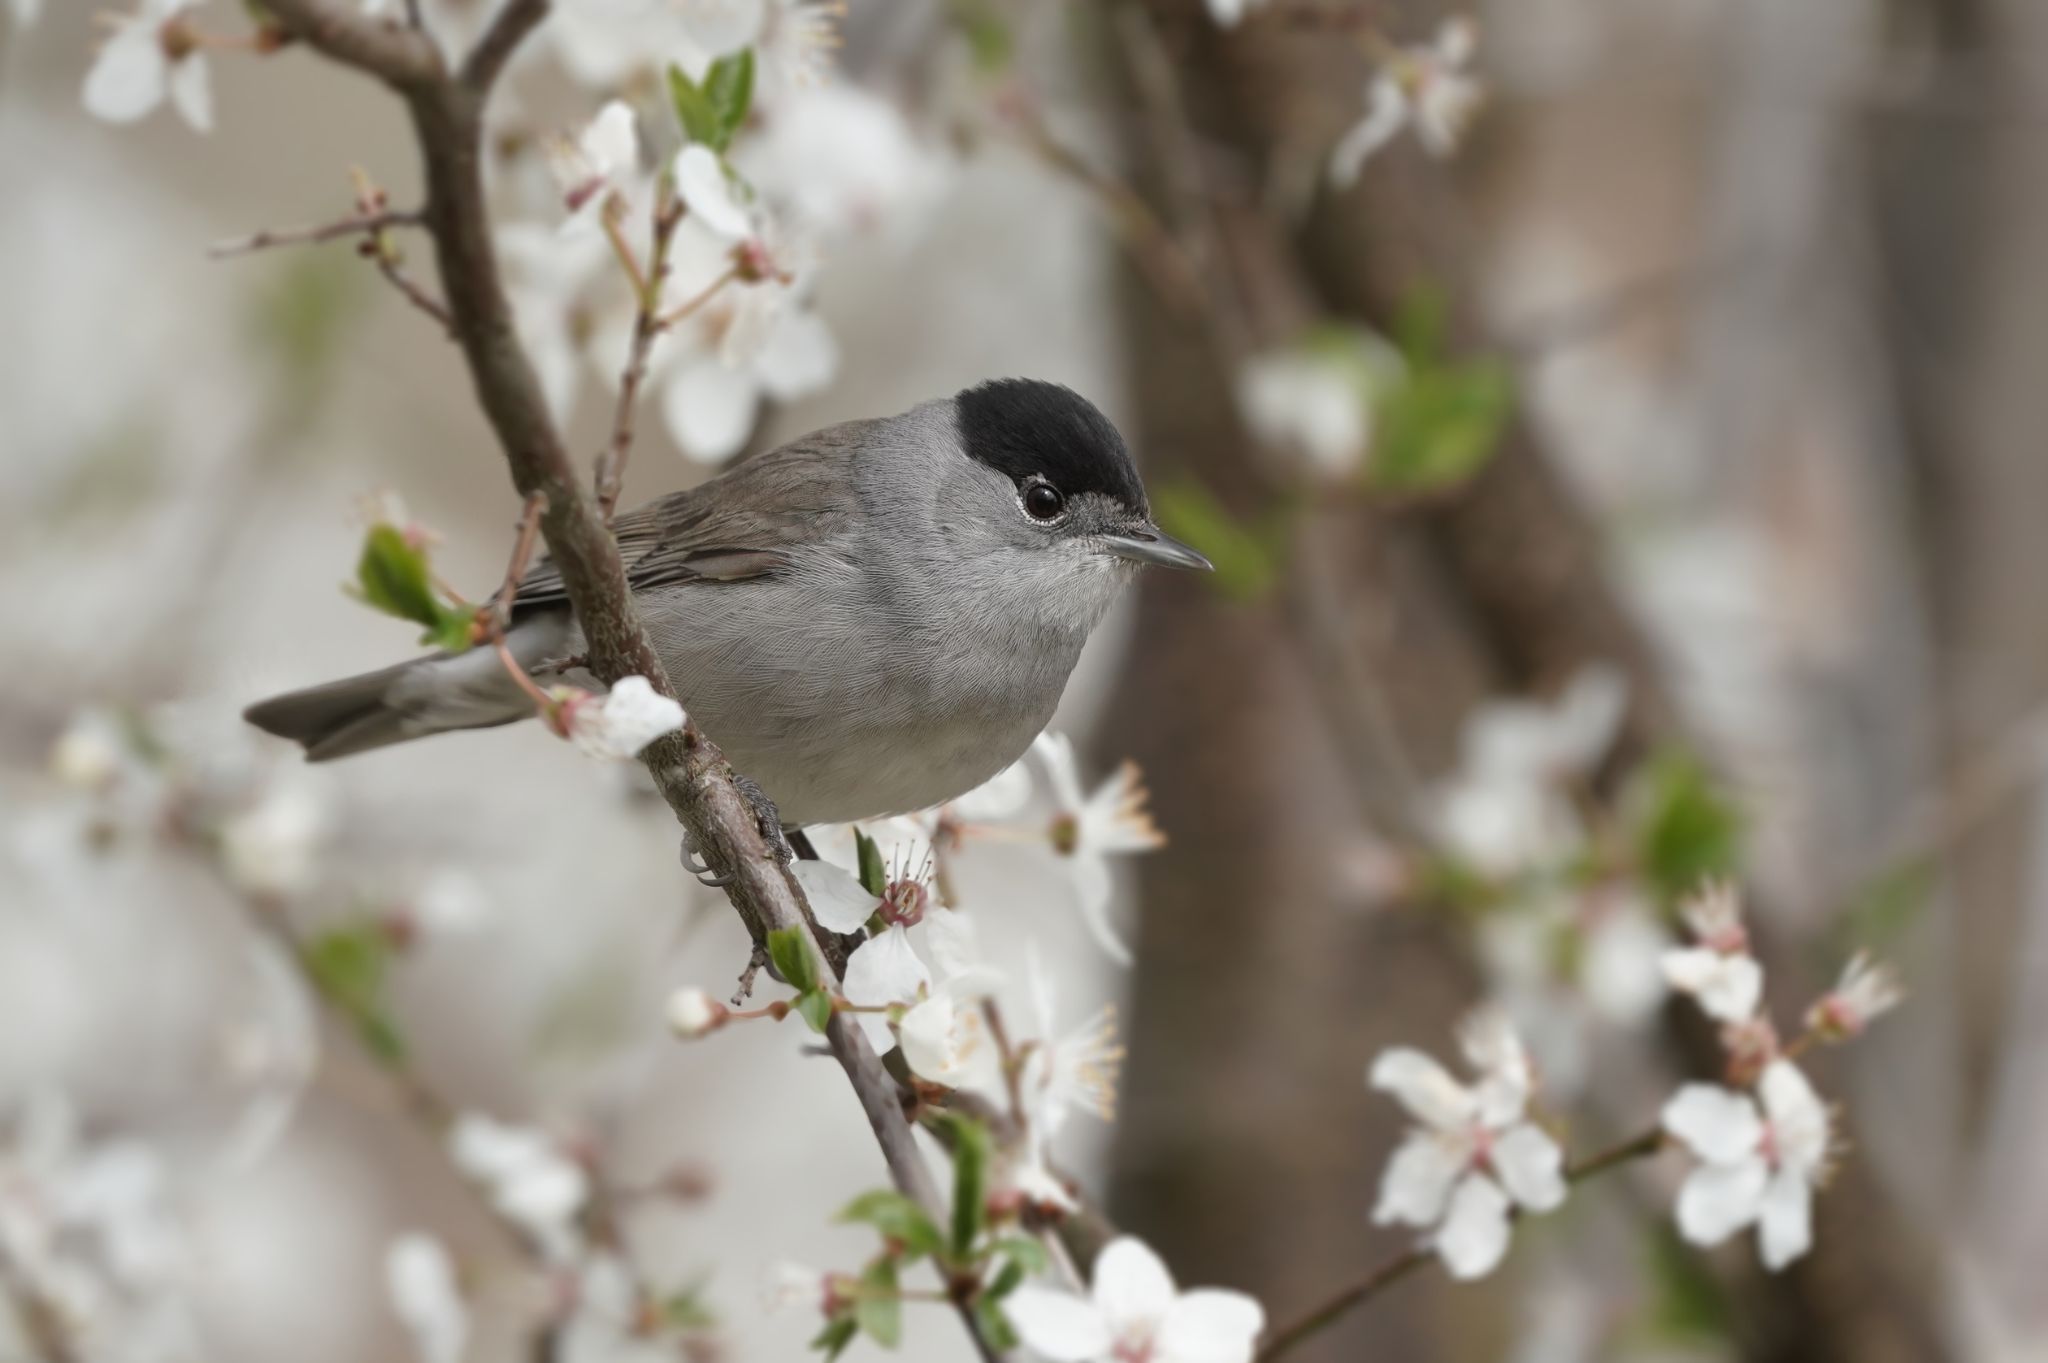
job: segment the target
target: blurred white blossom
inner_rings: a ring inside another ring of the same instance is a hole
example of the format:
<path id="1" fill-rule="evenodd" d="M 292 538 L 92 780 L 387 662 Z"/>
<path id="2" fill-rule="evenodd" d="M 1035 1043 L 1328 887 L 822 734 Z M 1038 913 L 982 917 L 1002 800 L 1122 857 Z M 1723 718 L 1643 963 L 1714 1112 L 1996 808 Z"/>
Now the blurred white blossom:
<path id="1" fill-rule="evenodd" d="M 639 150 L 635 115 L 629 104 L 613 99 L 573 138 L 554 138 L 546 143 L 549 165 L 568 215 L 560 228 L 565 234 L 593 230 L 639 176 Z"/>
<path id="2" fill-rule="evenodd" d="M 82 87 L 85 108 L 96 117 L 115 123 L 135 122 L 155 110 L 167 97 L 187 124 L 202 133 L 211 129 L 213 117 L 210 75 L 199 37 L 180 16 L 198 0 L 142 0 L 135 13 L 113 19 L 111 30 Z"/>
<path id="3" fill-rule="evenodd" d="M 1119 1236 L 1104 1247 L 1094 1263 L 1089 1296 L 1026 1283 L 1003 1300 L 1003 1311 L 1026 1346 L 1055 1363 L 1109 1363 L 1141 1359 L 1148 1363 L 1249 1363 L 1265 1320 L 1261 1306 L 1248 1295 L 1224 1289 L 1178 1290 L 1167 1267 L 1149 1247 L 1135 1237 Z"/>
<path id="4" fill-rule="evenodd" d="M 1701 1161 L 1682 1187 L 1677 1206 L 1678 1228 L 1688 1241 L 1703 1246 L 1717 1245 L 1750 1225 L 1757 1225 L 1763 1261 L 1774 1272 L 1802 1256 L 1811 1246 L 1811 1200 L 1827 1171 L 1831 1134 L 1830 1114 L 1801 1071 L 1782 1058 L 1766 1066 L 1756 1088 L 1761 1104 L 1747 1094 L 1708 1084 L 1688 1084 L 1665 1105 L 1661 1125 Z"/>
<path id="5" fill-rule="evenodd" d="M 1626 686 L 1618 671 L 1593 666 L 1578 674 L 1554 704 L 1510 700 L 1485 706 L 1464 726 L 1460 769 L 1437 791 L 1435 830 L 1446 849 L 1485 873 L 1503 877 L 1540 868 L 1570 855 L 1583 834 L 1568 791 L 1570 783 L 1589 774 L 1612 743 L 1626 710 Z"/>
<path id="6" fill-rule="evenodd" d="M 1206 0 L 1208 12 L 1215 23 L 1224 28 L 1234 27 L 1247 12 L 1263 4 L 1265 0 Z"/>
<path id="7" fill-rule="evenodd" d="M 420 1363 L 462 1363 L 470 1334 L 469 1312 L 460 1289 L 453 1261 L 441 1241 L 423 1232 L 409 1232 L 396 1237 L 387 1248 L 385 1259 L 386 1292 L 395 1315 L 405 1328 Z"/>
<path id="8" fill-rule="evenodd" d="M 1739 900 L 1732 886 L 1715 883 L 1694 896 L 1681 911 L 1696 940 L 1695 946 L 1664 952 L 1661 968 L 1671 987 L 1694 998 L 1704 1012 L 1722 1023 L 1741 1024 L 1755 1016 L 1762 999 L 1763 970 L 1748 953 L 1748 938 L 1741 921 Z"/>
<path id="9" fill-rule="evenodd" d="M 286 898 L 310 889 L 318 875 L 320 851 L 330 828 L 330 807 L 320 788 L 298 771 L 280 773 L 263 788 L 255 802 L 227 817 L 219 831 L 222 866 L 230 881 L 246 893 Z"/>
<path id="10" fill-rule="evenodd" d="M 99 790 L 111 784 L 123 771 L 131 757 L 129 744 L 114 717 L 101 711 L 87 710 L 76 714 L 51 749 L 49 765 L 52 775 L 65 785 L 82 790 Z"/>
<path id="11" fill-rule="evenodd" d="M 1250 432 L 1262 443 L 1303 456 L 1318 475 L 1340 479 L 1360 470 L 1371 446 L 1375 402 L 1400 379 L 1406 365 L 1399 353 L 1383 339 L 1362 328 L 1347 328 L 1341 333 L 1314 336 L 1296 345 L 1255 355 L 1243 365 L 1236 378 L 1236 403 Z"/>
<path id="12" fill-rule="evenodd" d="M 449 1150 L 457 1166 L 485 1189 L 495 1210 L 530 1237 L 551 1261 L 564 1262 L 572 1258 L 580 1240 L 575 1221 L 589 1195 L 589 1180 L 582 1167 L 543 1131 L 501 1123 L 481 1114 L 465 1114 L 456 1121 L 449 1135 Z"/>
<path id="13" fill-rule="evenodd" d="M 1563 1154 L 1550 1136 L 1525 1116 L 1534 1083 L 1522 1043 L 1502 1013 L 1488 1008 L 1472 1015 L 1460 1029 L 1460 1044 L 1477 1077 L 1472 1087 L 1458 1082 L 1433 1058 L 1409 1048 L 1388 1049 L 1375 1060 L 1368 1075 L 1370 1086 L 1391 1093 L 1417 1123 L 1385 1169 L 1374 1219 L 1378 1224 L 1399 1223 L 1433 1230 L 1432 1244 L 1454 1278 L 1471 1279 L 1487 1275 L 1500 1261 L 1508 1248 L 1511 1210 L 1548 1212 L 1564 1202 Z"/>
<path id="14" fill-rule="evenodd" d="M 1354 184 L 1366 160 L 1410 126 L 1431 155 L 1450 156 L 1485 98 L 1484 85 L 1467 70 L 1477 49 L 1477 26 L 1463 16 L 1446 19 L 1430 44 L 1399 49 L 1388 57 L 1367 89 L 1367 112 L 1340 139 L 1330 155 L 1330 180 L 1340 188 Z"/>
<path id="15" fill-rule="evenodd" d="M 1812 1005 L 1806 1017 L 1807 1026 L 1818 1035 L 1829 1040 L 1846 1040 L 1861 1034 L 1874 1020 L 1897 1005 L 1903 999 L 1903 992 L 1895 972 L 1886 964 L 1875 961 L 1866 953 L 1859 952 L 1848 962 L 1836 986 Z"/>
<path id="16" fill-rule="evenodd" d="M 667 1018 L 672 1031 L 683 1039 L 697 1039 L 707 1035 L 724 1023 L 728 1011 L 725 1005 L 700 987 L 682 987 L 672 993 L 667 1004 Z"/>

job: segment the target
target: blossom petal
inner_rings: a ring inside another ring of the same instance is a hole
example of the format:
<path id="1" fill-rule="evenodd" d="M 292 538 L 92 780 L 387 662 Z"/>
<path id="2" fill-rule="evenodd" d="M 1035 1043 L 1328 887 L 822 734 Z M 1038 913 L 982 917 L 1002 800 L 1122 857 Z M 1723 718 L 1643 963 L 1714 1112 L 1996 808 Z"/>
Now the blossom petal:
<path id="1" fill-rule="evenodd" d="M 1763 1195 L 1759 1231 L 1762 1259 L 1767 1269 L 1777 1271 L 1804 1255 L 1810 1249 L 1812 1238 L 1811 1210 L 1812 1188 L 1796 1170 L 1784 1169 L 1773 1176 Z"/>
<path id="2" fill-rule="evenodd" d="M 1101 949 L 1118 965 L 1128 967 L 1134 962 L 1133 953 L 1112 924 L 1109 911 L 1112 900 L 1112 874 L 1102 858 L 1084 854 L 1077 854 L 1066 859 L 1069 876 L 1074 885 L 1077 902 L 1084 924 Z"/>
<path id="3" fill-rule="evenodd" d="M 1247 1294 L 1221 1289 L 1197 1289 L 1180 1296 L 1167 1312 L 1158 1329 L 1154 1356 L 1162 1363 L 1250 1363 L 1256 1339 L 1265 1326 L 1265 1314 L 1259 1303 Z"/>
<path id="4" fill-rule="evenodd" d="M 1684 1086 L 1664 1107 L 1661 1118 L 1663 1129 L 1684 1143 L 1701 1159 L 1711 1164 L 1729 1165 L 1741 1162 L 1755 1153 L 1763 1136 L 1763 1124 L 1753 1101 L 1743 1094 L 1713 1085 L 1695 1083 Z"/>
<path id="5" fill-rule="evenodd" d="M 1084 1363 L 1107 1356 L 1114 1344 L 1113 1335 L 1092 1302 L 1067 1292 L 1026 1285 L 1019 1287 L 1002 1300 L 1001 1308 L 1011 1325 L 1027 1347 L 1055 1363 Z"/>
<path id="6" fill-rule="evenodd" d="M 739 452 L 752 432 L 760 395 L 754 376 L 727 366 L 713 358 L 705 358 L 681 368 L 664 388 L 663 411 L 670 434 L 688 455 L 703 462 L 720 462 Z"/>
<path id="7" fill-rule="evenodd" d="M 1679 1231 L 1688 1242 L 1704 1247 L 1718 1245 L 1759 1217 L 1769 1175 L 1768 1167 L 1760 1156 L 1732 1165 L 1703 1165 L 1693 1171 L 1682 1187 L 1676 1209 Z"/>
<path id="8" fill-rule="evenodd" d="M 823 861 L 797 860 L 788 869 L 801 888 L 819 926 L 841 934 L 859 931 L 883 902 L 880 898 L 868 892 L 853 875 L 843 869 Z"/>
<path id="9" fill-rule="evenodd" d="M 1792 1062 L 1780 1059 L 1765 1068 L 1758 1085 L 1764 1109 L 1767 1113 L 1779 1158 L 1784 1165 L 1809 1178 L 1816 1174 L 1826 1160 L 1831 1124 L 1828 1110 L 1802 1072 Z"/>
<path id="10" fill-rule="evenodd" d="M 691 214 L 704 226 L 721 236 L 734 240 L 752 235 L 753 225 L 748 212 L 734 199 L 730 182 L 720 158 L 708 146 L 692 143 L 677 154 L 674 163 L 674 174 L 677 191 Z"/>
<path id="11" fill-rule="evenodd" d="M 1135 1324 L 1162 1319 L 1175 1302 L 1176 1288 L 1168 1269 L 1158 1255 L 1142 1241 L 1127 1235 L 1112 1240 L 1099 1254 L 1092 1269 L 1092 1296 L 1103 1322 L 1119 1333 Z"/>
<path id="12" fill-rule="evenodd" d="M 826 389 L 838 371 L 839 352 L 836 340 L 826 323 L 813 312 L 791 307 L 779 312 L 754 358 L 754 372 L 764 391 L 776 401 L 789 402 Z"/>
<path id="13" fill-rule="evenodd" d="M 1559 1206 L 1566 1197 L 1566 1185 L 1562 1176 L 1563 1154 L 1555 1141 L 1536 1124 L 1524 1122 L 1510 1129 L 1494 1143 L 1491 1153 L 1492 1168 L 1510 1197 L 1523 1208 L 1532 1212 L 1546 1212 Z"/>
<path id="14" fill-rule="evenodd" d="M 91 115 L 113 123 L 133 122 L 147 115 L 165 99 L 170 65 L 162 49 L 157 26 L 138 20 L 125 22 L 105 44 L 86 77 L 82 93 L 84 106 Z"/>
<path id="15" fill-rule="evenodd" d="M 213 127 L 213 104 L 209 65 L 202 57 L 195 54 L 173 63 L 170 69 L 168 88 L 171 102 L 188 125 L 198 132 L 210 132 Z"/>
<path id="16" fill-rule="evenodd" d="M 1380 1053 L 1367 1075 L 1370 1087 L 1390 1093 L 1414 1118 L 1438 1130 L 1453 1129 L 1469 1124 L 1477 1108 L 1477 1095 L 1454 1079 L 1434 1058 L 1412 1048 L 1396 1047 Z"/>
<path id="17" fill-rule="evenodd" d="M 850 1002 L 865 1007 L 915 1003 L 931 984 L 931 974 L 912 948 L 906 929 L 900 926 L 890 928 L 856 948 L 848 959 L 843 985 L 844 995 Z"/>
<path id="18" fill-rule="evenodd" d="M 1399 133 L 1408 121 L 1410 111 L 1408 101 L 1394 81 L 1382 77 L 1374 81 L 1370 89 L 1367 114 L 1345 133 L 1331 152 L 1328 173 L 1333 187 L 1345 189 L 1356 183 L 1365 162 Z"/>
<path id="19" fill-rule="evenodd" d="M 1436 1234 L 1435 1247 L 1451 1277 L 1461 1280 L 1473 1280 L 1489 1274 L 1504 1257 L 1509 1241 L 1510 1198 L 1489 1178 L 1475 1175 L 1461 1182 L 1452 1195 L 1442 1229 Z"/>
<path id="20" fill-rule="evenodd" d="M 1374 1224 L 1400 1223 L 1416 1226 L 1432 1226 L 1442 1219 L 1452 1186 L 1467 1169 L 1469 1152 L 1459 1143 L 1450 1142 L 1432 1132 L 1418 1131 L 1407 1139 L 1390 1160 L 1382 1176 L 1378 1202 L 1373 1213 Z"/>
<path id="21" fill-rule="evenodd" d="M 1754 1015 L 1761 999 L 1763 980 L 1761 965 L 1746 955 L 1724 954 L 1704 946 L 1669 950 L 1660 958 L 1664 975 L 1671 987 L 1694 997 L 1703 1011 L 1719 1021 L 1742 1022 Z"/>

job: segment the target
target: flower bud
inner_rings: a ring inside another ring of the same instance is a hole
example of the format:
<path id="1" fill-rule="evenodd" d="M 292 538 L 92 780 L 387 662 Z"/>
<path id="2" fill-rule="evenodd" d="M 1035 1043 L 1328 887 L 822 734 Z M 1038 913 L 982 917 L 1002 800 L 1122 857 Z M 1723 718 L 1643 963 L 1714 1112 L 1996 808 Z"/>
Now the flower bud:
<path id="1" fill-rule="evenodd" d="M 670 997 L 666 1014 L 671 1028 L 680 1038 L 697 1040 L 724 1025 L 729 1015 L 728 1007 L 701 988 L 692 986 L 679 989 Z"/>

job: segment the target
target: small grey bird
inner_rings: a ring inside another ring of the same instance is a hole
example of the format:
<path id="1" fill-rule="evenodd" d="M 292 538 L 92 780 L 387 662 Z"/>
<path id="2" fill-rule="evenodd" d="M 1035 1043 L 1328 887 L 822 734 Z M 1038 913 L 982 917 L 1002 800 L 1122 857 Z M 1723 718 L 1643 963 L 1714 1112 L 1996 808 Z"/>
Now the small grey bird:
<path id="1" fill-rule="evenodd" d="M 1124 440 L 1097 408 L 1064 386 L 1000 379 L 889 418 L 850 422 L 808 435 L 617 519 L 615 529 L 641 615 L 682 702 L 705 731 L 776 805 L 787 827 L 866 819 L 931 807 L 973 788 L 1021 756 L 1050 719 L 1085 641 L 1142 563 L 1208 570 L 1206 558 L 1158 530 Z M 491 649 L 431 656 L 267 700 L 246 710 L 251 724 L 303 744 L 311 761 L 324 761 L 439 732 L 507 724 L 534 713 Z M 507 644 L 537 679 L 597 684 L 573 664 L 585 647 L 556 568 L 543 559 L 519 586 Z"/>

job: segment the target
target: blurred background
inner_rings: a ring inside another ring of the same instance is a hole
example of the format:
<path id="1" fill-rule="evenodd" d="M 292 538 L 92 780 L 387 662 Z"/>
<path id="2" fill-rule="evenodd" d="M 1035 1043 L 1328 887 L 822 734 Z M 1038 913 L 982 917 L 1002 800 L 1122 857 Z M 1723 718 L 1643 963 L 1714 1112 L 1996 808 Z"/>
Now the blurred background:
<path id="1" fill-rule="evenodd" d="M 742 364 L 726 428 L 692 428 L 655 374 L 625 502 L 695 483 L 740 452 L 1012 374 L 1067 382 L 1118 420 L 1168 526 L 1218 561 L 1212 583 L 1154 574 L 1092 646 L 1059 718 L 1093 779 L 1134 757 L 1169 845 L 1130 862 L 1112 913 L 1136 956 L 1127 970 L 1097 949 L 1049 859 L 995 845 L 962 857 L 963 890 L 1004 955 L 1037 941 L 1077 1016 L 1115 999 L 1128 1051 L 1117 1121 L 1063 1132 L 1061 1165 L 1190 1283 L 1241 1287 L 1287 1321 L 1404 1243 L 1369 1214 L 1403 1118 L 1361 1075 L 1387 1045 L 1449 1053 L 1452 1023 L 1479 998 L 1504 999 L 1533 1040 L 1551 1110 L 1578 1151 L 1639 1130 L 1681 1077 L 1713 1074 L 1712 1039 L 1661 996 L 1653 954 L 1700 874 L 1739 875 L 1785 1023 L 1862 947 L 1900 968 L 1910 1002 L 1855 1046 L 1813 1057 L 1847 1142 L 1803 1262 L 1767 1276 L 1747 1241 L 1703 1254 L 1669 1229 L 1676 1156 L 1588 1186 L 1478 1286 L 1422 1274 L 1298 1355 L 1323 1359 L 2021 1360 L 2048 1357 L 2048 1189 L 2036 1138 L 2048 1116 L 2048 900 L 2036 784 L 2048 739 L 2048 635 L 2037 619 L 2048 496 L 2048 184 L 2038 167 L 2048 10 L 2032 0 L 1330 0 L 1253 3 L 851 0 L 821 77 L 769 69 L 733 159 L 816 251 L 801 292 L 830 341 L 801 377 Z M 111 1264 L 75 1339 L 15 1305 L 10 1357 L 342 1361 L 412 1356 L 384 1281 L 392 1236 L 427 1230 L 461 1262 L 476 1359 L 524 1357 L 563 1288 L 527 1266 L 433 1131 L 458 1110 L 542 1130 L 602 1174 L 634 1261 L 681 1301 L 659 1340 L 583 1331 L 565 1357 L 797 1358 L 816 1320 L 762 1313 L 757 1280 L 775 1259 L 854 1262 L 867 1240 L 829 1217 L 884 1173 L 845 1083 L 787 1028 L 741 1028 L 686 1048 L 661 1023 L 669 989 L 736 977 L 747 941 L 724 902 L 678 875 L 674 821 L 626 772 L 597 768 L 530 725 L 455 736 L 314 770 L 238 723 L 249 700 L 404 656 L 412 633 L 346 598 L 368 499 L 393 490 L 440 537 L 435 566 L 474 598 L 496 585 L 518 506 L 455 349 L 343 242 L 209 260 L 211 242 L 347 214 L 353 165 L 411 204 L 416 152 L 387 92 L 302 52 L 206 51 L 215 126 L 202 136 L 168 107 L 132 128 L 90 117 L 79 95 L 103 32 L 94 0 L 17 1 L 0 34 L 0 647 L 14 679 L 0 717 L 0 1232 L 16 1287 L 52 1169 L 69 1167 Z M 618 94 L 649 111 L 653 53 L 695 68 L 807 7 L 705 0 L 663 14 L 569 3 L 532 42 L 494 113 L 493 182 L 528 344 L 558 358 L 571 447 L 596 452 L 612 420 L 606 305 L 516 253 L 513 232 L 559 215 L 537 149 Z M 1550 771 L 1567 822 L 1528 848 L 1459 799 L 1485 784 L 1484 719 L 1584 713 L 1591 735 Z M 957 1322 L 913 1316 L 906 1356 L 965 1358 Z M 1650 944 L 1600 978 L 1602 928 L 1631 914 Z M 488 8 L 447 0 L 427 16 L 454 48 Z M 1391 79 L 1419 127 L 1357 127 Z M 1577 868 L 1536 895 L 1514 887 L 1532 855 Z M 188 11 L 207 34 L 247 34 L 238 6 Z"/>

